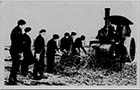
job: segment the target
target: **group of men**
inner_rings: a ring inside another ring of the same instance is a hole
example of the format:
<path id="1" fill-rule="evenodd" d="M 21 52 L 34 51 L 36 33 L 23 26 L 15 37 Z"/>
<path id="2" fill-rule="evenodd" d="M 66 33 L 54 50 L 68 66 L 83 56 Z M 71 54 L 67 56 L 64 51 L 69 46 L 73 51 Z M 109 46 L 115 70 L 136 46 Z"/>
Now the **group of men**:
<path id="1" fill-rule="evenodd" d="M 49 73 L 53 73 L 54 71 L 54 66 L 55 56 L 56 52 L 61 52 L 64 54 L 74 54 L 72 55 L 79 54 L 80 52 L 80 47 L 85 53 L 85 54 L 87 53 L 83 46 L 82 41 L 85 40 L 85 36 L 83 35 L 80 36 L 82 37 L 78 37 L 74 42 L 73 38 L 76 34 L 77 33 L 73 32 L 70 34 L 66 32 L 64 35 L 64 36 L 60 41 L 60 45 L 57 44 L 57 40 L 59 39 L 59 35 L 58 34 L 54 34 L 52 38 L 47 43 L 47 50 L 45 50 L 45 42 L 44 37 L 46 33 L 46 31 L 45 29 L 41 29 L 39 32 L 39 34 L 36 38 L 33 45 L 34 47 L 34 53 L 32 53 L 31 46 L 31 42 L 32 42 L 29 34 L 31 30 L 31 27 L 27 27 L 24 29 L 24 25 L 26 24 L 26 21 L 22 19 L 20 19 L 17 23 L 17 25 L 12 31 L 10 36 L 11 40 L 10 53 L 12 61 L 12 67 L 10 73 L 9 80 L 8 84 L 13 85 L 17 84 L 17 74 L 20 68 L 20 71 L 21 75 L 26 76 L 27 76 L 28 72 L 28 66 L 32 64 L 34 64 L 33 73 L 33 79 L 42 79 L 40 78 L 44 75 L 43 74 L 45 67 L 44 59 L 46 55 L 47 61 L 47 72 Z M 20 63 L 21 56 L 23 56 L 22 62 Z M 23 29 L 24 31 L 24 35 L 22 32 Z"/>
<path id="2" fill-rule="evenodd" d="M 83 35 L 82 34 L 80 38 L 79 36 L 76 40 L 75 38 L 75 42 L 73 39 L 76 34 L 75 32 L 72 32 L 70 35 L 67 31 L 64 35 L 64 36 L 60 41 L 60 50 L 65 54 L 69 54 L 67 55 L 74 54 L 72 55 L 80 54 L 80 50 L 81 52 L 80 47 L 85 53 L 86 55 L 86 52 L 83 46 L 82 41 L 86 40 L 85 39 L 85 36 Z"/>

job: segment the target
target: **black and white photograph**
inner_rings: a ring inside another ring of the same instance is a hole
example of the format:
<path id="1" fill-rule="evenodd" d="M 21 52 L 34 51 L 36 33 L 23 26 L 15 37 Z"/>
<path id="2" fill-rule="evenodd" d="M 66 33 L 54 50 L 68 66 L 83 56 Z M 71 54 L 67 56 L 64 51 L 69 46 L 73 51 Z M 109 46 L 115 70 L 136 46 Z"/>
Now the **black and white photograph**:
<path id="1" fill-rule="evenodd" d="M 79 89 L 106 89 L 110 88 L 115 89 L 140 89 L 140 74 L 139 70 L 140 58 L 139 54 L 140 52 L 140 9 L 140 1 L 132 0 L 117 0 L 113 1 L 109 0 L 57 0 L 59 1 L 51 0 L 0 0 L 0 31 L 1 40 L 0 44 L 2 48 L 1 52 L 0 69 L 0 89 L 15 89 L 19 88 L 23 89 L 28 88 L 46 89 L 50 88 L 57 89 L 64 88 Z"/>

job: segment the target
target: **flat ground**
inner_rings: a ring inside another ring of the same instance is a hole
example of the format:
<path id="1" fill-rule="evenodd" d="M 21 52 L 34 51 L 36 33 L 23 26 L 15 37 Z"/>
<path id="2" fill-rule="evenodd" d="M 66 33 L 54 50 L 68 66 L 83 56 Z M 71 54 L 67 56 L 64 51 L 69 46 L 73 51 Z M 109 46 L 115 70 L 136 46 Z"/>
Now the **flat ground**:
<path id="1" fill-rule="evenodd" d="M 125 66 L 121 72 L 110 71 L 105 69 L 95 69 L 97 70 L 82 68 L 83 67 L 76 69 L 75 66 L 71 67 L 65 67 L 63 73 L 49 74 L 45 72 L 43 78 L 40 80 L 34 80 L 31 78 L 31 74 L 33 67 L 33 65 L 30 65 L 29 70 L 30 72 L 28 76 L 24 77 L 22 75 L 18 74 L 17 76 L 18 82 L 19 80 L 18 85 L 29 85 L 31 86 L 38 85 L 61 86 L 67 86 L 76 85 L 81 86 L 85 85 L 90 86 L 115 86 L 135 86 L 137 83 L 137 63 L 135 62 L 131 62 L 133 63 L 126 63 Z M 5 83 L 6 85 L 8 80 L 9 74 L 11 72 L 9 72 L 11 65 L 11 61 L 9 61 L 10 56 L 6 56 L 5 63 Z M 58 58 L 57 59 L 58 61 Z"/>

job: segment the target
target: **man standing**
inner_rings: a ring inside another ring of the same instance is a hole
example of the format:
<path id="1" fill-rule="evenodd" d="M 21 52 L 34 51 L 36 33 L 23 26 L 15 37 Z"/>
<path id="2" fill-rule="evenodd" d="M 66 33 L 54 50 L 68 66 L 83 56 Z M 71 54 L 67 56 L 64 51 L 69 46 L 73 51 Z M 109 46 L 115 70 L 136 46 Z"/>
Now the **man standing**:
<path id="1" fill-rule="evenodd" d="M 52 39 L 49 40 L 47 44 L 47 55 L 46 53 L 47 57 L 47 72 L 49 73 L 53 73 L 54 71 L 54 67 L 55 55 L 56 51 L 58 51 L 59 50 L 57 45 L 57 41 L 59 37 L 59 35 L 55 34 L 54 34 Z"/>
<path id="2" fill-rule="evenodd" d="M 74 38 L 77 34 L 75 32 L 71 32 L 71 35 L 69 37 L 69 41 L 70 45 L 69 43 L 70 49 L 69 55 L 70 54 L 72 53 L 72 49 L 74 42 Z"/>
<path id="3" fill-rule="evenodd" d="M 34 59 L 31 49 L 31 39 L 29 35 L 29 33 L 31 30 L 31 28 L 30 27 L 26 27 L 24 31 L 25 31 L 24 35 L 23 36 L 23 48 L 24 46 L 23 52 L 23 56 L 24 58 L 21 65 L 21 74 L 24 76 L 26 76 L 28 71 L 28 67 L 29 65 L 34 63 Z"/>
<path id="4" fill-rule="evenodd" d="M 34 73 L 34 79 L 40 79 L 40 78 L 43 74 L 43 73 L 45 66 L 44 60 L 45 52 L 45 41 L 43 37 L 45 36 L 46 32 L 45 28 L 44 30 L 43 28 L 41 31 L 40 29 L 39 36 L 38 35 L 34 42 L 35 54 L 34 54 L 37 61 L 36 62 L 34 66 L 33 75 Z M 38 74 L 40 74 L 39 78 L 38 75 Z"/>
<path id="5" fill-rule="evenodd" d="M 10 55 L 11 53 L 12 62 L 12 66 L 9 78 L 9 83 L 8 84 L 12 85 L 16 85 L 17 83 L 16 84 L 17 80 L 17 73 L 19 69 L 20 63 L 19 59 L 21 58 L 21 54 L 23 51 L 23 36 L 22 32 L 23 26 L 27 23 L 22 19 L 21 18 L 18 22 L 18 24 L 12 31 L 10 36 L 11 40 Z"/>

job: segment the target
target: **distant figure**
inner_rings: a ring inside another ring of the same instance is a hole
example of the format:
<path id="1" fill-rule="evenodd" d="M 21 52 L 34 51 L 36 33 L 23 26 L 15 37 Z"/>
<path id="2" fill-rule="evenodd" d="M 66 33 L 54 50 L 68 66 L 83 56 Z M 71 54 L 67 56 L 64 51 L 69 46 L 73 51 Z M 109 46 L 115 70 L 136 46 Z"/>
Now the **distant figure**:
<path id="1" fill-rule="evenodd" d="M 20 61 L 19 61 L 21 57 L 21 55 L 23 51 L 23 36 L 22 32 L 23 26 L 27 23 L 22 19 L 20 19 L 17 24 L 18 24 L 12 31 L 10 36 L 11 40 L 11 44 L 10 51 L 12 62 L 12 67 L 10 73 L 9 80 L 8 84 L 11 85 L 16 85 L 17 83 L 16 84 L 17 80 L 17 73 L 19 69 L 20 63 Z"/>
<path id="2" fill-rule="evenodd" d="M 70 49 L 70 46 L 69 35 L 70 37 L 69 33 L 66 32 L 64 35 L 64 36 L 61 40 L 60 48 L 63 53 L 69 53 Z"/>
<path id="3" fill-rule="evenodd" d="M 131 35 L 131 29 L 129 25 L 125 25 L 122 32 L 123 36 L 127 36 L 130 37 Z"/>
<path id="4" fill-rule="evenodd" d="M 115 38 L 116 42 L 120 42 L 121 39 L 122 41 L 122 35 L 123 37 L 122 32 L 124 26 L 122 25 L 117 25 L 116 30 Z"/>
<path id="5" fill-rule="evenodd" d="M 70 48 L 69 54 L 73 53 L 72 52 L 72 48 L 74 43 L 74 39 L 73 41 L 74 37 L 78 34 L 75 32 L 71 32 L 71 36 L 70 34 L 69 39 L 70 46 L 69 44 Z"/>
<path id="6" fill-rule="evenodd" d="M 37 61 L 36 62 L 34 66 L 33 75 L 34 73 L 34 79 L 41 79 L 41 77 L 42 77 L 45 66 L 44 60 L 45 52 L 45 41 L 43 37 L 45 36 L 46 32 L 46 31 L 47 30 L 43 29 L 39 31 L 39 35 L 37 37 L 34 42 L 35 54 L 34 54 Z M 37 75 L 40 74 L 40 76 Z"/>
<path id="7" fill-rule="evenodd" d="M 114 26 L 113 27 L 111 23 L 109 23 L 108 29 L 109 27 L 107 38 L 108 38 L 110 43 L 114 42 L 112 41 L 114 40 L 115 42 L 115 32 L 116 34 Z"/>
<path id="8" fill-rule="evenodd" d="M 49 40 L 47 44 L 47 55 L 46 53 L 47 57 L 47 72 L 49 73 L 53 73 L 54 71 L 54 67 L 55 55 L 56 51 L 58 51 L 59 50 L 57 44 L 57 40 L 59 39 L 59 35 L 55 34 L 54 34 L 52 39 Z"/>
<path id="9" fill-rule="evenodd" d="M 31 49 L 31 39 L 29 35 L 29 33 L 31 30 L 31 28 L 30 27 L 26 27 L 24 31 L 25 31 L 24 35 L 23 36 L 23 48 L 24 46 L 23 51 L 23 56 L 24 58 L 21 65 L 21 74 L 24 76 L 26 76 L 28 71 L 28 66 L 33 63 L 34 63 L 34 60 L 33 55 Z"/>
<path id="10" fill-rule="evenodd" d="M 78 54 L 79 55 L 81 51 L 79 50 L 82 49 L 86 55 L 87 53 L 82 43 L 83 40 L 85 40 L 85 36 L 83 35 L 80 36 L 82 37 L 78 37 L 75 41 L 73 45 L 72 52 L 73 55 L 77 55 Z"/>
<path id="11" fill-rule="evenodd" d="M 98 32 L 98 36 L 97 34 L 96 39 L 99 39 L 102 44 L 107 43 L 112 43 L 112 40 L 115 39 L 115 30 L 113 26 L 109 23 L 108 27 L 106 26 L 105 26 L 100 30 Z"/>
<path id="12" fill-rule="evenodd" d="M 99 39 L 101 43 L 105 43 L 106 41 L 106 36 L 107 30 L 105 28 L 101 28 L 101 30 L 99 30 L 97 35 L 96 38 L 97 39 Z"/>

